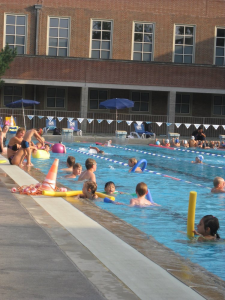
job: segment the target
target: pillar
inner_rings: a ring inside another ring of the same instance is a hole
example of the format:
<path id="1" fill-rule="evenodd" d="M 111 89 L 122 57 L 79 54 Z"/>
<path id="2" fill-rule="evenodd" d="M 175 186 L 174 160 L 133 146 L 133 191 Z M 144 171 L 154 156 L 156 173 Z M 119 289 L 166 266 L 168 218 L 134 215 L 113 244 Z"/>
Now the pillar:
<path id="1" fill-rule="evenodd" d="M 87 123 L 87 119 L 88 103 L 88 87 L 83 87 L 81 88 L 80 105 L 80 110 L 81 114 L 80 116 L 81 118 L 85 118 L 81 124 L 81 131 L 82 129 L 83 133 L 86 133 Z"/>
<path id="2" fill-rule="evenodd" d="M 167 122 L 169 123 L 173 123 L 173 124 L 167 127 L 167 138 L 169 132 L 174 132 L 175 114 L 176 96 L 176 91 L 170 91 L 169 93 L 168 91 L 167 108 Z"/>

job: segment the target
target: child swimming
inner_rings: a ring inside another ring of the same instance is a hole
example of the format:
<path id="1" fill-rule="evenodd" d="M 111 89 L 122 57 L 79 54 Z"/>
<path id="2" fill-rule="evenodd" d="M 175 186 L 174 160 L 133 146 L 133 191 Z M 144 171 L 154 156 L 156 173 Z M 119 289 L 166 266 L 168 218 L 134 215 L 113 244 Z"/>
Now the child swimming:
<path id="1" fill-rule="evenodd" d="M 129 168 L 130 166 L 131 168 L 129 171 L 130 173 L 132 169 L 137 163 L 137 159 L 135 158 L 130 158 L 128 161 Z M 142 172 L 141 168 L 139 167 L 137 167 L 135 171 L 136 172 Z"/>
<path id="2" fill-rule="evenodd" d="M 204 157 L 202 155 L 198 155 L 195 159 L 195 161 L 191 161 L 191 163 L 196 163 L 197 164 L 201 163 L 202 165 Z"/>
<path id="3" fill-rule="evenodd" d="M 69 172 L 73 172 L 73 167 L 75 163 L 75 157 L 71 156 L 68 156 L 67 161 L 67 168 L 61 169 L 61 171 Z"/>
<path id="4" fill-rule="evenodd" d="M 211 189 L 211 192 L 214 193 L 225 193 L 224 186 L 225 186 L 225 182 L 223 178 L 221 177 L 215 177 L 213 181 L 214 188 Z"/>
<path id="5" fill-rule="evenodd" d="M 132 198 L 130 201 L 130 205 L 128 206 L 138 206 L 142 207 L 149 206 L 153 205 L 150 201 L 145 198 L 145 197 L 148 193 L 148 189 L 147 185 L 143 182 L 139 183 L 138 183 L 136 187 L 136 193 L 138 198 Z"/>
<path id="6" fill-rule="evenodd" d="M 211 215 L 207 215 L 202 218 L 197 226 L 197 231 L 195 230 L 193 231 L 195 235 L 198 235 L 198 241 L 213 241 L 221 238 L 217 232 L 219 228 L 219 222 L 217 218 Z"/>
<path id="7" fill-rule="evenodd" d="M 82 165 L 78 163 L 75 163 L 73 166 L 73 170 L 72 174 L 67 175 L 64 177 L 69 178 L 75 178 L 81 174 L 82 170 Z"/>
<path id="8" fill-rule="evenodd" d="M 96 177 L 94 173 L 95 172 L 97 168 L 97 164 L 95 160 L 90 158 L 88 158 L 85 163 L 86 169 L 88 169 L 81 173 L 81 174 L 78 180 L 80 181 L 87 180 L 93 181 L 96 182 Z"/>
<path id="9" fill-rule="evenodd" d="M 93 200 L 98 198 L 98 197 L 95 193 L 97 189 L 97 184 L 93 181 L 88 181 L 84 182 L 82 190 L 83 194 L 79 196 L 82 198 L 88 198 L 89 200 Z"/>

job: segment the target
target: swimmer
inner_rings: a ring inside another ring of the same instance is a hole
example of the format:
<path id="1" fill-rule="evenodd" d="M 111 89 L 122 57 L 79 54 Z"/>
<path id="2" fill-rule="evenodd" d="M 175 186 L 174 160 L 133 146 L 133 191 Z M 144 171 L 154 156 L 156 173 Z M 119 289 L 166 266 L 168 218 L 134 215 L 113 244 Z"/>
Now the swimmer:
<path id="1" fill-rule="evenodd" d="M 210 147 L 208 141 L 203 141 L 202 148 L 205 149 L 210 149 Z"/>
<path id="2" fill-rule="evenodd" d="M 189 144 L 187 140 L 183 140 L 181 144 L 181 146 L 188 148 L 189 146 Z"/>
<path id="3" fill-rule="evenodd" d="M 50 145 L 49 144 L 45 144 L 45 147 L 44 152 L 45 150 L 48 154 L 50 150 Z"/>
<path id="4" fill-rule="evenodd" d="M 148 206 L 152 206 L 153 204 L 148 200 L 144 197 L 148 194 L 148 189 L 147 185 L 143 182 L 139 183 L 138 183 L 136 187 L 136 193 L 138 198 L 134 198 L 130 200 L 130 205 L 128 205 L 132 207 L 135 206 L 144 207 Z"/>
<path id="5" fill-rule="evenodd" d="M 27 157 L 27 166 L 33 166 L 33 164 L 31 162 L 31 150 L 32 150 L 30 146 L 31 140 L 33 136 L 43 145 L 44 145 L 44 141 L 41 137 L 37 132 L 35 129 L 31 129 L 26 132 L 23 138 L 23 140 L 21 144 L 21 148 L 23 149 L 23 156 L 21 158 L 20 164 L 21 166 L 24 159 L 26 155 Z"/>
<path id="6" fill-rule="evenodd" d="M 96 182 L 90 181 L 86 181 L 86 183 L 85 181 L 83 185 L 82 192 L 84 194 L 80 195 L 79 194 L 79 198 L 86 198 L 90 200 L 93 200 L 98 198 L 98 197 L 95 193 L 97 189 L 97 185 Z"/>
<path id="7" fill-rule="evenodd" d="M 198 241 L 202 242 L 207 241 L 214 241 L 221 238 L 217 232 L 219 228 L 219 222 L 217 218 L 211 215 L 207 215 L 202 218 L 197 226 L 197 231 L 195 230 L 193 231 L 195 235 L 198 235 Z"/>
<path id="8" fill-rule="evenodd" d="M 171 145 L 175 147 L 180 147 L 180 142 L 178 138 L 175 139 L 175 141 L 173 137 Z"/>
<path id="9" fill-rule="evenodd" d="M 36 144 L 37 149 L 42 149 L 43 145 L 43 144 L 39 142 L 37 143 Z M 44 137 L 42 137 L 43 141 L 45 141 Z"/>
<path id="10" fill-rule="evenodd" d="M 214 188 L 211 189 L 211 192 L 214 193 L 225 193 L 224 186 L 225 186 L 225 182 L 223 178 L 221 177 L 215 177 L 213 181 Z"/>
<path id="11" fill-rule="evenodd" d="M 106 142 L 102 145 L 105 146 L 111 147 L 112 145 L 112 140 L 110 140 Z"/>
<path id="12" fill-rule="evenodd" d="M 170 143 L 169 139 L 164 140 L 164 138 L 162 142 L 163 146 L 170 147 Z"/>
<path id="13" fill-rule="evenodd" d="M 83 171 L 79 177 L 78 181 L 89 180 L 87 181 L 92 181 L 96 183 L 96 177 L 94 173 L 95 172 L 97 168 L 97 164 L 95 160 L 90 158 L 88 158 L 85 163 L 86 169 L 88 170 Z"/>
<path id="14" fill-rule="evenodd" d="M 191 139 L 189 141 L 189 146 L 192 147 L 196 147 L 197 145 L 197 143 L 194 136 L 191 136 Z"/>
<path id="15" fill-rule="evenodd" d="M 191 163 L 193 163 L 200 164 L 198 163 L 202 164 L 203 162 L 204 157 L 202 155 L 198 155 L 195 159 L 195 161 L 191 161 Z"/>
<path id="16" fill-rule="evenodd" d="M 159 142 L 156 138 L 155 140 L 155 144 L 159 146 L 160 144 L 160 140 Z"/>
<path id="17" fill-rule="evenodd" d="M 61 171 L 68 172 L 73 172 L 73 167 L 75 164 L 75 157 L 71 156 L 68 156 L 67 161 L 66 165 L 67 163 L 67 168 L 61 169 Z"/>
<path id="18" fill-rule="evenodd" d="M 104 154 L 104 151 L 100 150 L 99 148 L 90 146 L 90 150 L 91 149 L 97 150 L 95 151 L 100 154 Z"/>
<path id="19" fill-rule="evenodd" d="M 137 159 L 135 158 L 130 158 L 128 161 L 129 168 L 130 166 L 131 168 L 129 171 L 130 173 L 132 169 L 137 163 Z M 137 167 L 135 171 L 136 172 L 142 172 L 141 168 L 139 167 Z"/>
<path id="20" fill-rule="evenodd" d="M 73 166 L 73 170 L 72 174 L 64 176 L 67 178 L 76 178 L 78 175 L 79 177 L 82 171 L 82 165 L 78 163 L 75 163 Z"/>

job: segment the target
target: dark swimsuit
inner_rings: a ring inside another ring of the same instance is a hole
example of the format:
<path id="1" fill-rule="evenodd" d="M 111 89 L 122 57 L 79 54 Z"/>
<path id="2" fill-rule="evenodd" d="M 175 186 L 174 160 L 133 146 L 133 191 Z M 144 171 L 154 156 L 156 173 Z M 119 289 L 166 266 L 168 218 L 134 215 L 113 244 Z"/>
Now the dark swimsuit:
<path id="1" fill-rule="evenodd" d="M 6 141 L 6 137 L 3 137 L 3 147 L 6 147 L 6 143 L 5 145 Z M 4 151 L 3 150 L 0 145 L 0 153 Z"/>
<path id="2" fill-rule="evenodd" d="M 18 150 L 17 145 L 17 144 L 12 145 L 14 146 L 9 146 L 8 144 L 8 148 L 14 151 L 17 151 Z"/>
<path id="3" fill-rule="evenodd" d="M 28 142 L 24 140 L 23 140 L 21 144 L 21 146 L 24 150 L 25 149 L 30 147 L 29 142 Z"/>

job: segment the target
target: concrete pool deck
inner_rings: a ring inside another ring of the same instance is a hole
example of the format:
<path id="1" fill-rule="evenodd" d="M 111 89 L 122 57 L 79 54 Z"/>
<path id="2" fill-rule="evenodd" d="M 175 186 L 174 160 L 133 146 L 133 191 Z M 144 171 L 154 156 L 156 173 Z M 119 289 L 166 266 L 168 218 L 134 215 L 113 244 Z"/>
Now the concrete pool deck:
<path id="1" fill-rule="evenodd" d="M 156 263 L 149 259 L 148 253 L 142 253 L 143 249 L 135 249 L 134 241 L 127 242 L 131 237 L 121 237 L 121 233 L 117 232 L 115 236 L 112 232 L 116 225 L 124 230 L 128 233 L 131 227 L 107 213 L 109 225 L 103 224 L 102 216 L 99 209 L 92 204 L 74 200 L 70 198 L 66 199 L 40 196 L 32 197 L 24 195 L 12 195 L 6 187 L 0 186 L 4 189 L 5 199 L 1 199 L 2 206 L 8 204 L 5 200 L 11 197 L 23 206 L 24 213 L 28 211 L 33 218 L 33 223 L 37 222 L 45 235 L 52 238 L 48 243 L 50 248 L 53 239 L 56 250 L 60 249 L 65 257 L 65 267 L 69 261 L 74 272 L 74 281 L 76 281 L 77 267 L 84 276 L 80 280 L 83 284 L 84 291 L 83 298 L 88 299 L 94 299 L 95 295 L 101 299 L 131 299 L 204 299 L 191 288 L 201 293 L 208 299 L 220 299 L 224 292 L 222 281 L 216 285 L 217 276 L 213 276 L 206 282 L 207 276 L 202 278 L 202 282 L 194 279 L 195 285 L 186 282 L 187 286 L 173 276 L 183 272 L 183 282 L 193 276 L 187 266 L 175 265 L 173 269 L 164 266 L 160 268 L 157 263 L 157 252 L 164 254 L 163 250 L 169 250 L 158 247 L 154 240 L 148 241 L 152 256 L 155 257 Z M 0 168 L 3 174 L 1 178 L 9 188 L 16 182 L 19 186 L 32 184 L 38 181 L 18 167 L 1 163 Z M 26 245 L 27 231 L 23 230 L 20 237 L 13 238 L 12 245 L 20 241 Z M 48 293 L 43 298 L 50 299 L 67 299 L 56 294 L 47 296 L 52 284 L 47 291 L 47 286 L 44 290 Z M 144 237 L 140 234 L 133 237 L 140 243 L 144 243 Z M 43 244 L 38 235 L 31 238 L 35 243 Z M 67 289 L 71 290 L 72 299 L 79 299 L 79 293 L 75 296 L 72 286 Z M 95 222 L 95 212 L 100 218 L 99 222 Z M 93 297 L 85 294 L 88 290 L 93 292 Z M 29 249 L 24 249 L 25 252 L 29 258 Z M 35 267 L 35 261 L 30 260 L 30 264 Z M 49 262 L 46 256 L 45 260 L 47 268 Z M 172 250 L 169 254 L 169 259 L 172 260 Z M 0 299 L 14 299 L 8 296 Z M 57 257 L 54 266 L 57 270 Z M 196 269 L 196 278 L 200 276 Z M 31 289 L 38 289 L 33 284 Z M 59 288 L 57 280 L 55 289 Z M 54 258 L 49 254 L 50 261 Z M 11 214 L 12 221 L 15 216 Z M 16 216 L 17 222 L 20 216 Z M 18 274 L 23 273 L 21 269 Z M 7 271 L 7 265 L 4 270 Z M 26 297 L 26 288 L 24 292 Z"/>

